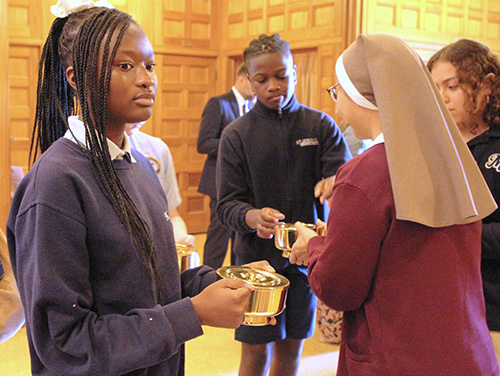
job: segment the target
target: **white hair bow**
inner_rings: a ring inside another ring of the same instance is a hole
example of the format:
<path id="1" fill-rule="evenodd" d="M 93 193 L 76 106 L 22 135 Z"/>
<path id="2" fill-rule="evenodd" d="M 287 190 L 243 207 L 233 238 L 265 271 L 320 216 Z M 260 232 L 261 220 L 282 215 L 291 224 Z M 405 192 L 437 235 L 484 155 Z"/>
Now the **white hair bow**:
<path id="1" fill-rule="evenodd" d="M 77 13 L 85 9 L 95 7 L 100 7 L 115 8 L 112 4 L 105 0 L 99 0 L 95 1 L 91 0 L 58 0 L 57 4 L 51 6 L 51 13 L 55 16 L 59 18 L 65 18 L 70 14 Z"/>

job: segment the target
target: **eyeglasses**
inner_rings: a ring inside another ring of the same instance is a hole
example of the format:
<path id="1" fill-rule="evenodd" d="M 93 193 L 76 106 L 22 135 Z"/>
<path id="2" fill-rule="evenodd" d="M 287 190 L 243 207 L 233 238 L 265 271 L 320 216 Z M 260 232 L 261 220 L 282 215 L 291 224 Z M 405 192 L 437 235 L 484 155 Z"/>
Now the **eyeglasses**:
<path id="1" fill-rule="evenodd" d="M 338 83 L 326 89 L 333 101 L 337 102 L 337 96 L 336 87 L 340 85 L 339 83 Z"/>

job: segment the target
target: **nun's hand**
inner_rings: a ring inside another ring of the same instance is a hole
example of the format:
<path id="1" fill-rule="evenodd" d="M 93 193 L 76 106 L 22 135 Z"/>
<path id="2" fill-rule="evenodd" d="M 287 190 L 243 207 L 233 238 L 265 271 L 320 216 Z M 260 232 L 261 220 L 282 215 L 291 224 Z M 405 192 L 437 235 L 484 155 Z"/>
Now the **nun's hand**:
<path id="1" fill-rule="evenodd" d="M 289 260 L 291 263 L 299 265 L 307 265 L 307 244 L 311 238 L 317 236 L 316 232 L 310 229 L 305 226 L 300 222 L 296 222 L 295 227 L 297 231 L 297 238 L 296 242 L 292 245 L 292 251 Z"/>

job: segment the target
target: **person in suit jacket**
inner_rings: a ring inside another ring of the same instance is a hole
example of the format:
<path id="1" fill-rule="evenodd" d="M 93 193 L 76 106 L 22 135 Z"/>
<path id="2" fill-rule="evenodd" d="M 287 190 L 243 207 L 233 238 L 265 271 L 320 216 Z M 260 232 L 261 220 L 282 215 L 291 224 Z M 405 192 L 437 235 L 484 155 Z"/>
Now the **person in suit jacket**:
<path id="1" fill-rule="evenodd" d="M 229 239 L 233 237 L 233 232 L 222 225 L 217 218 L 215 211 L 217 200 L 215 182 L 217 156 L 219 147 L 219 141 L 223 130 L 227 125 L 240 116 L 244 115 L 253 105 L 255 95 L 249 82 L 246 66 L 241 63 L 236 72 L 237 76 L 234 85 L 230 91 L 222 95 L 210 98 L 206 105 L 202 115 L 197 146 L 198 152 L 207 155 L 198 190 L 199 192 L 210 196 L 210 206 L 211 214 L 204 251 L 203 264 L 216 269 L 222 266 L 227 250 Z"/>

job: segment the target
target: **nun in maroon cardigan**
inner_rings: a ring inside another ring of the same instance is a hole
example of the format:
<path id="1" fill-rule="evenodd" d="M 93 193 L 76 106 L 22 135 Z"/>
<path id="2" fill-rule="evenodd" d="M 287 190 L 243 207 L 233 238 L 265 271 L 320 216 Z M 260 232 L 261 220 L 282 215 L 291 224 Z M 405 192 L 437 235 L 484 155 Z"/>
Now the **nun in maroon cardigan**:
<path id="1" fill-rule="evenodd" d="M 325 237 L 321 237 L 297 223 L 299 235 L 290 260 L 299 264 L 308 264 L 311 288 L 326 305 L 345 313 L 337 375 L 374 375 L 415 376 L 470 375 L 495 376 L 500 373 L 486 323 L 480 271 L 481 239 L 481 220 L 495 209 L 496 205 L 478 168 L 440 96 L 431 76 L 419 56 L 399 38 L 387 35 L 360 35 L 338 60 L 336 66 L 338 84 L 329 89 L 340 113 L 351 126 L 358 138 L 374 140 L 374 146 L 339 168 L 330 205 L 331 209 Z"/>

